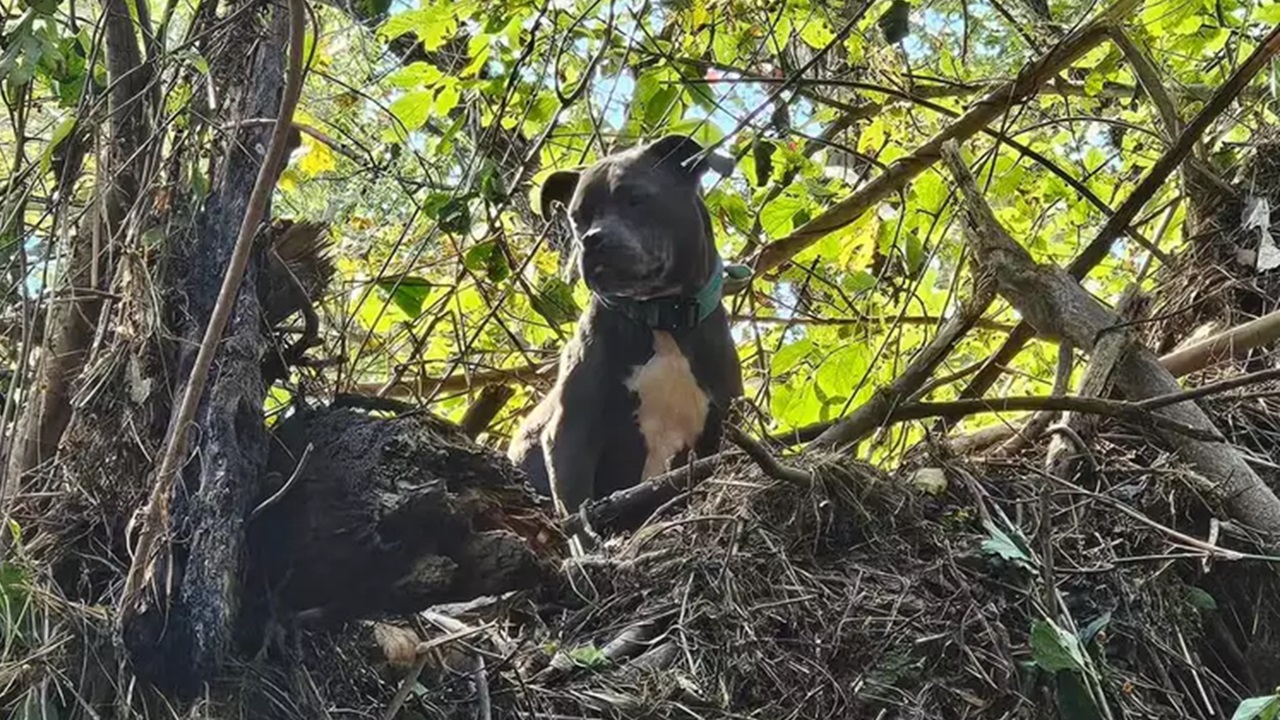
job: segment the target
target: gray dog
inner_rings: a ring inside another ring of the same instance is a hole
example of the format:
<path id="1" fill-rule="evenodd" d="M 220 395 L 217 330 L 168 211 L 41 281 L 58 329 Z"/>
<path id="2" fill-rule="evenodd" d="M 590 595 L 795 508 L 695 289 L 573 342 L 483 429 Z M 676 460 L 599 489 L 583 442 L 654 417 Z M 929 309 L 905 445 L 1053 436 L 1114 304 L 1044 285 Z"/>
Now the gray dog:
<path id="1" fill-rule="evenodd" d="M 721 297 L 724 270 L 698 183 L 708 168 L 725 175 L 732 171 L 733 160 L 710 154 L 690 137 L 674 135 L 604 158 L 583 171 L 559 171 L 548 177 L 541 191 L 541 213 L 548 218 L 556 201 L 566 206 L 573 229 L 573 254 L 592 296 L 573 337 L 562 350 L 556 385 L 522 424 L 509 449 L 510 459 L 523 468 L 535 488 L 552 495 L 561 514 L 575 514 L 584 502 L 613 493 L 688 461 L 690 451 L 704 457 L 717 451 L 727 408 L 742 392 L 741 370 Z"/>

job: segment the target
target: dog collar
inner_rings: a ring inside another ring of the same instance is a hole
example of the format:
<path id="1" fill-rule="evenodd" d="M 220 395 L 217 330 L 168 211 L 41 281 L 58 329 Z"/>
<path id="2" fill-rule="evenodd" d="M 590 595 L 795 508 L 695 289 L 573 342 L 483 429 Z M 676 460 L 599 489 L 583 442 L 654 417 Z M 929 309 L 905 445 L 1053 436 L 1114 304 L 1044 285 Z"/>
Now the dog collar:
<path id="1" fill-rule="evenodd" d="M 642 300 L 596 295 L 605 306 L 654 329 L 670 332 L 695 328 L 718 308 L 723 296 L 725 274 L 736 280 L 743 280 L 751 275 L 750 268 L 743 265 L 725 265 L 717 254 L 711 277 L 695 297 L 681 296 L 671 296 Z"/>

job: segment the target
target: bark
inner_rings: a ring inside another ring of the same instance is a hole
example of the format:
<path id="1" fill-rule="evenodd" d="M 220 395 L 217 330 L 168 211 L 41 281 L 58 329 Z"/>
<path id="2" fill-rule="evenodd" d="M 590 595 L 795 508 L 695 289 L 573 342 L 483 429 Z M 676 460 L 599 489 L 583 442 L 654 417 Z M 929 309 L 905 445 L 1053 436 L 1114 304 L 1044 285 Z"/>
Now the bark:
<path id="1" fill-rule="evenodd" d="M 197 413 L 190 456 L 169 499 L 168 532 L 171 538 L 168 563 L 157 563 L 156 577 L 172 577 L 173 589 L 123 610 L 121 632 L 136 673 L 179 699 L 191 698 L 221 665 L 229 651 L 240 604 L 244 554 L 244 525 L 266 464 L 268 439 L 261 418 L 266 389 L 260 369 L 268 344 L 257 293 L 260 256 L 247 269 Z M 186 301 L 185 314 L 179 322 L 183 350 L 179 357 L 177 377 L 187 378 L 212 314 L 267 147 L 271 127 L 242 127 L 226 145 L 211 194 L 197 223 L 195 241 L 180 254 L 180 296 Z M 257 48 L 253 54 L 221 54 L 231 65 L 213 70 L 227 81 L 223 92 L 233 116 L 230 125 L 242 118 L 274 117 L 281 99 L 288 20 L 286 8 L 274 6 L 260 42 L 252 44 L 258 21 L 250 15 L 229 33 L 229 46 L 243 43 Z"/>
<path id="2" fill-rule="evenodd" d="M 274 588 L 276 607 L 285 614 L 332 623 L 393 613 L 415 613 L 432 605 L 538 586 L 555 576 L 553 566 L 541 557 L 564 547 L 546 502 L 534 494 L 508 459 L 469 440 L 458 427 L 424 414 L 381 419 L 352 409 L 325 409 L 301 413 L 282 424 L 271 450 L 272 492 L 284 495 L 252 521 L 250 537 L 257 586 Z M 248 623 L 263 623 L 262 614 L 246 612 Z M 298 462 L 309 444 L 313 449 L 301 468 Z"/>
<path id="3" fill-rule="evenodd" d="M 945 159 L 964 196 L 965 231 L 976 261 L 995 277 L 999 291 L 1042 337 L 1069 342 L 1087 353 L 1093 351 L 1103 333 L 1115 332 L 1120 319 L 1085 291 L 1074 277 L 1060 268 L 1039 265 L 1002 228 L 985 202 L 953 143 L 944 148 Z M 1198 440 L 1163 428 L 1160 432 L 1167 444 L 1199 472 L 1197 489 L 1221 504 L 1233 518 L 1268 536 L 1267 544 L 1274 547 L 1280 535 L 1280 501 L 1239 454 L 1227 443 Z M 1176 393 L 1181 390 L 1175 378 L 1152 352 L 1129 339 L 1111 374 L 1116 387 L 1132 401 Z M 1170 420 L 1208 432 L 1217 433 L 1211 422 L 1194 402 L 1183 402 L 1154 411 Z"/>

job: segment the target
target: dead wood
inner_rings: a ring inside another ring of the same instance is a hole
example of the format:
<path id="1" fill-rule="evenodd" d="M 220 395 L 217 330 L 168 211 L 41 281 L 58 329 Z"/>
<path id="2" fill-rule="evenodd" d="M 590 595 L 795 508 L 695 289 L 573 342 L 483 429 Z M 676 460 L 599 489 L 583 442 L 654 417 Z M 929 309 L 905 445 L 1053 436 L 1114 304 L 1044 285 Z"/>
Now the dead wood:
<path id="1" fill-rule="evenodd" d="M 438 603 L 457 602 L 534 586 L 555 576 L 538 552 L 552 556 L 559 543 L 549 504 L 532 493 L 517 469 L 504 457 L 472 442 L 458 427 L 423 413 L 384 419 L 350 409 L 304 411 L 284 422 L 276 433 L 269 466 L 272 478 L 298 477 L 294 487 L 263 512 L 250 529 L 249 549 L 262 586 L 271 588 L 279 612 L 287 617 L 301 612 L 329 624 L 393 613 L 413 613 Z M 307 447 L 313 448 L 307 462 L 297 468 Z M 266 488 L 273 496 L 280 488 Z"/>
<path id="2" fill-rule="evenodd" d="M 995 277 L 999 291 L 1041 335 L 1049 339 L 1064 340 L 1091 353 L 1103 333 L 1112 332 L 1119 319 L 1085 291 L 1071 275 L 1061 269 L 1037 265 L 1024 248 L 1007 235 L 986 204 L 953 143 L 944 147 L 945 159 L 964 196 L 965 229 L 976 261 Z M 1195 440 L 1163 430 L 1160 435 L 1201 474 L 1196 489 L 1221 503 L 1233 518 L 1270 537 L 1270 544 L 1280 537 L 1280 501 L 1230 444 Z M 1114 384 L 1124 395 L 1136 400 L 1181 392 L 1176 380 L 1150 351 L 1131 340 L 1113 371 Z M 1192 402 L 1183 402 L 1157 411 L 1163 416 L 1189 426 L 1217 433 L 1207 416 Z M 1273 35 L 1280 44 L 1280 32 Z"/>
<path id="3" fill-rule="evenodd" d="M 301 89 L 304 7 L 296 0 L 287 10 L 274 9 L 265 40 L 252 57 L 239 59 L 252 73 L 237 102 L 228 103 L 240 117 L 282 116 L 264 144 L 261 129 L 246 129 L 232 139 L 213 194 L 207 201 L 194 247 L 190 249 L 186 288 L 191 317 L 182 334 L 199 349 L 193 359 L 188 352 L 179 362 L 187 381 L 170 423 L 166 445 L 148 502 L 143 510 L 136 549 L 119 604 L 119 629 L 136 674 L 181 699 L 188 699 L 219 669 L 232 646 L 232 636 L 240 608 L 245 520 L 251 509 L 266 458 L 266 434 L 260 418 L 265 389 L 260 370 L 267 343 L 256 291 L 256 266 L 248 262 L 260 222 L 269 212 L 270 192 L 278 176 L 290 119 Z M 188 435 L 193 425 L 199 427 L 194 464 L 188 454 Z M 281 52 L 288 38 L 289 72 L 287 84 Z"/>
<path id="4" fill-rule="evenodd" d="M 108 77 L 111 89 L 108 97 L 109 133 L 102 176 L 106 185 L 99 212 L 92 213 L 79 229 L 66 234 L 71 242 L 67 267 L 57 287 L 46 324 L 45 338 L 34 383 L 17 426 L 0 498 L 0 511 L 5 511 L 10 500 L 17 492 L 24 475 L 53 458 L 71 417 L 74 386 L 84 368 L 102 310 L 108 281 L 113 277 L 117 251 L 112 248 L 121 240 L 127 213 L 138 197 L 141 169 L 140 152 L 147 132 L 144 91 L 149 82 L 149 69 L 143 65 L 137 34 L 125 0 L 107 0 L 103 6 Z"/>

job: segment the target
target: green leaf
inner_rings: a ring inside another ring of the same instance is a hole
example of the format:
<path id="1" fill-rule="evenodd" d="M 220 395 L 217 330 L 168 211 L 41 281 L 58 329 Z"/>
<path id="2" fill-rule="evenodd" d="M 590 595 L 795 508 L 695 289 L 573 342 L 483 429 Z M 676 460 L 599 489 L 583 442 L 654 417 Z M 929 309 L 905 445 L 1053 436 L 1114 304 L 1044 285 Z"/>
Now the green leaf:
<path id="1" fill-rule="evenodd" d="M 436 115 L 440 117 L 445 117 L 459 104 L 460 94 L 457 81 L 453 78 L 445 78 L 441 83 L 437 91 L 434 102 L 434 110 Z"/>
<path id="2" fill-rule="evenodd" d="M 1111 612 L 1107 611 L 1093 621 L 1080 632 L 1080 637 L 1081 641 L 1084 645 L 1088 645 L 1109 623 L 1111 619 Z"/>
<path id="3" fill-rule="evenodd" d="M 425 279 L 411 276 L 404 276 L 397 279 L 378 280 L 376 287 L 410 318 L 416 318 L 421 314 L 423 305 L 429 296 L 434 284 Z"/>
<path id="4" fill-rule="evenodd" d="M 868 348 L 861 344 L 850 344 L 837 350 L 826 357 L 818 369 L 814 378 L 818 386 L 829 395 L 834 396 L 847 397 L 862 380 L 868 368 L 870 354 Z"/>
<path id="5" fill-rule="evenodd" d="M 433 65 L 425 62 L 417 61 L 403 67 L 387 76 L 386 81 L 390 86 L 403 89 L 432 87 L 444 77 L 444 73 L 440 69 Z"/>
<path id="6" fill-rule="evenodd" d="M 389 109 L 393 116 L 410 131 L 416 130 L 422 126 L 430 116 L 432 107 L 435 100 L 433 91 L 427 90 L 408 92 L 390 104 Z"/>
<path id="7" fill-rule="evenodd" d="M 1242 701 L 1232 716 L 1232 720 L 1274 720 L 1280 713 L 1280 695 L 1265 696 L 1250 698 Z"/>
<path id="8" fill-rule="evenodd" d="M 568 652 L 568 656 L 573 663 L 578 666 L 591 669 L 600 668 L 608 665 L 609 661 L 603 650 L 594 646 L 585 646 L 572 649 Z"/>
<path id="9" fill-rule="evenodd" d="M 68 115 L 61 120 L 54 130 L 40 158 L 41 171 L 47 173 L 50 169 L 54 152 L 63 141 L 73 133 L 78 119 L 73 115 Z"/>
<path id="10" fill-rule="evenodd" d="M 489 240 L 475 245 L 468 250 L 464 257 L 464 266 L 473 272 L 484 272 L 491 282 L 500 282 L 510 276 L 510 268 L 506 259 L 506 255 L 499 246 L 497 241 Z"/>
<path id="11" fill-rule="evenodd" d="M 1055 679 L 1056 700 L 1062 720 L 1102 720 L 1102 715 L 1086 685 L 1083 676 L 1076 672 L 1062 672 L 1056 674 Z"/>
<path id="12" fill-rule="evenodd" d="M 453 234 L 465 234 L 470 231 L 472 221 L 468 199 L 464 197 L 451 197 L 441 203 L 432 215 L 442 231 Z"/>
<path id="13" fill-rule="evenodd" d="M 821 50 L 834 41 L 836 35 L 827 21 L 821 17 L 813 16 L 800 28 L 799 33 L 801 40 L 813 48 Z"/>
<path id="14" fill-rule="evenodd" d="M 506 188 L 501 173 L 493 162 L 486 161 L 479 174 L 479 190 L 480 196 L 490 203 L 499 204 L 507 198 Z"/>
<path id="15" fill-rule="evenodd" d="M 983 526 L 990 536 L 982 544 L 982 551 L 996 555 L 1025 568 L 1031 568 L 1035 565 L 1030 552 L 1021 538 L 1017 538 L 1005 532 L 990 521 L 984 521 Z"/>
<path id="16" fill-rule="evenodd" d="M 761 224 L 762 228 L 768 236 L 775 239 L 784 236 L 792 231 L 797 225 L 795 220 L 797 215 L 806 209 L 807 205 L 806 201 L 789 192 L 784 192 L 763 208 L 760 215 Z"/>
<path id="17" fill-rule="evenodd" d="M 1052 673 L 1065 670 L 1083 672 L 1086 666 L 1083 651 L 1077 638 L 1054 623 L 1044 620 L 1038 620 L 1033 624 L 1030 639 L 1033 658 L 1042 669 Z"/>
<path id="18" fill-rule="evenodd" d="M 60 0 L 25 0 L 22 4 L 33 9 L 38 13 L 45 16 L 52 16 L 56 11 Z"/>
<path id="19" fill-rule="evenodd" d="M 682 89 L 673 85 L 667 85 L 659 88 L 648 97 L 645 106 L 642 120 L 645 130 L 660 128 L 665 122 L 677 109 L 677 99 Z"/>
<path id="20" fill-rule="evenodd" d="M 771 375 L 775 377 L 781 376 L 793 368 L 797 363 L 806 358 L 813 348 L 813 343 L 811 339 L 806 338 L 783 346 L 771 357 Z"/>
<path id="21" fill-rule="evenodd" d="M 1255 10 L 1252 17 L 1256 21 L 1264 23 L 1280 23 L 1280 3 L 1271 2 L 1269 3 L 1263 2 Z"/>
<path id="22" fill-rule="evenodd" d="M 535 311 L 549 323 L 554 326 L 562 325 L 572 321 L 578 317 L 581 311 L 573 297 L 573 288 L 557 276 L 547 276 L 539 286 L 535 295 L 530 298 L 531 305 Z"/>
<path id="23" fill-rule="evenodd" d="M 1186 588 L 1188 601 L 1195 607 L 1202 610 L 1217 610 L 1218 606 L 1215 598 L 1208 592 L 1198 587 L 1190 586 Z"/>

